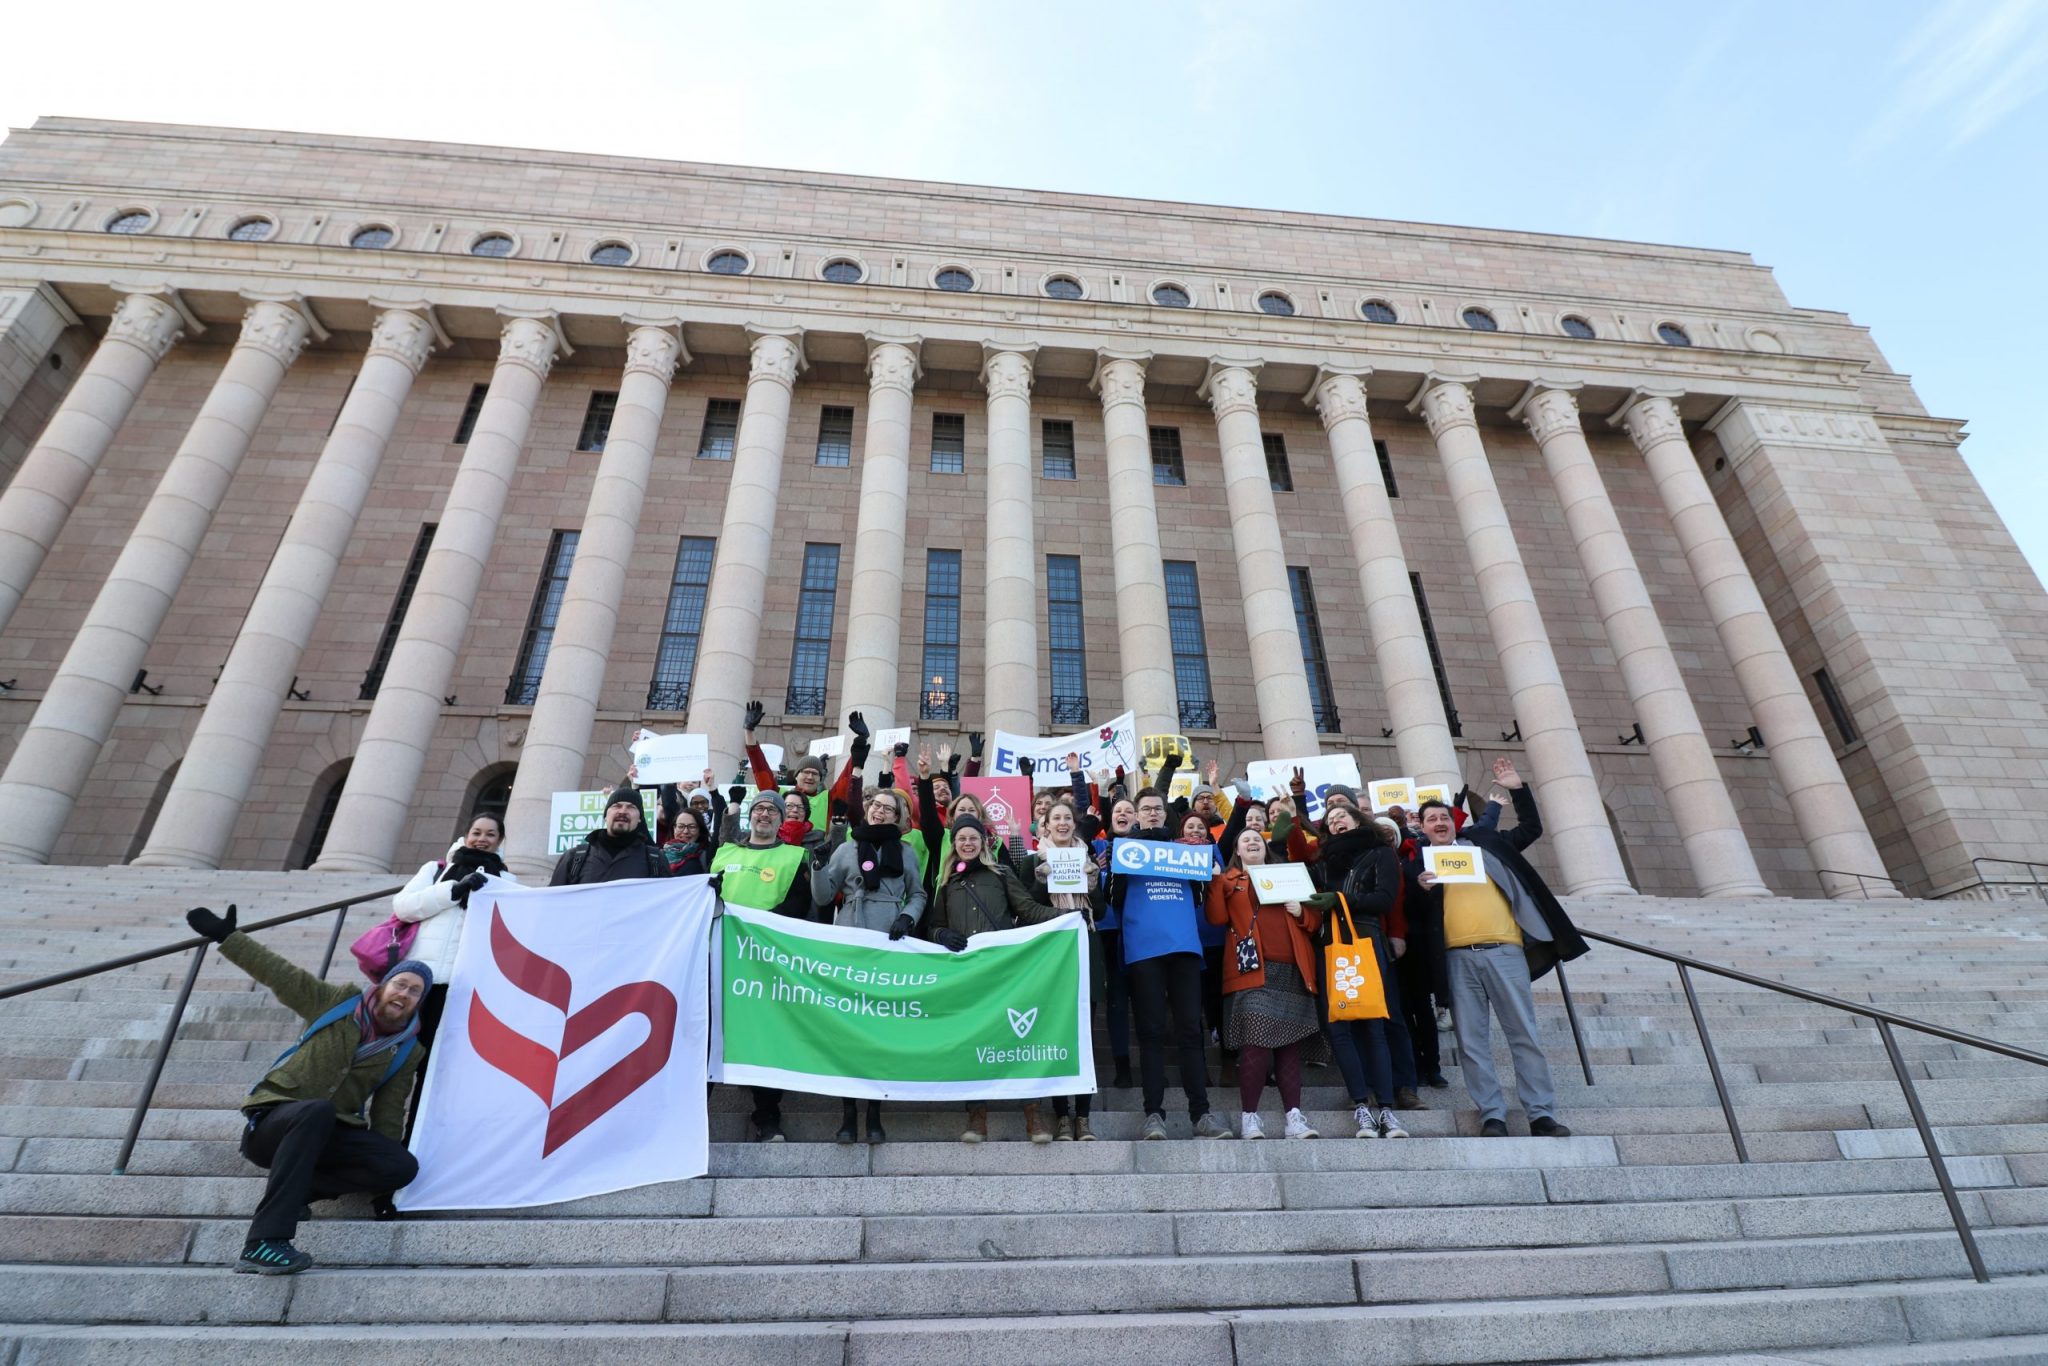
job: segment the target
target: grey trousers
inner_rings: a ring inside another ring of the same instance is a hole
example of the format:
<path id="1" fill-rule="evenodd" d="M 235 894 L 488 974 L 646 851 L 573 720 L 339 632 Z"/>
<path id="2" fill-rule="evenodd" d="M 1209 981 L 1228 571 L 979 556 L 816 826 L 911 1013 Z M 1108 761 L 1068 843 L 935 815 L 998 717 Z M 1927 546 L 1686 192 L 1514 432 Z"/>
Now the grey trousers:
<path id="1" fill-rule="evenodd" d="M 1555 1096 L 1550 1070 L 1540 1044 L 1526 956 L 1519 945 L 1504 944 L 1448 950 L 1446 955 L 1460 1067 L 1466 1088 L 1482 1119 L 1506 1119 L 1505 1103 L 1493 1056 L 1489 1010 L 1498 1017 L 1511 1049 L 1518 1095 L 1528 1119 L 1554 1116 Z"/>

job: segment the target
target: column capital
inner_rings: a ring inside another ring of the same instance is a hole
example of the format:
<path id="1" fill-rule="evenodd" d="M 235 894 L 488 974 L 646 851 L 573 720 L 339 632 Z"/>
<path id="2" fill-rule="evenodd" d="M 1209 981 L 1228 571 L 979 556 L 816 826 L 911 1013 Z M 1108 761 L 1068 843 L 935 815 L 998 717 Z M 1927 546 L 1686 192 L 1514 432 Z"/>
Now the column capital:
<path id="1" fill-rule="evenodd" d="M 796 379 L 808 365 L 804 355 L 802 330 L 797 328 L 773 329 L 750 326 L 746 329 L 750 338 L 750 362 L 749 381 L 766 380 L 792 390 Z"/>
<path id="2" fill-rule="evenodd" d="M 1090 387 L 1097 391 L 1105 409 L 1125 404 L 1143 406 L 1146 371 L 1153 354 L 1147 350 L 1137 352 L 1105 350 L 1098 352 L 1096 365 L 1090 380 Z"/>
<path id="3" fill-rule="evenodd" d="M 1677 390 L 1655 390 L 1638 388 L 1618 410 L 1607 419 L 1609 425 L 1623 428 L 1639 449 L 1663 441 L 1684 439 L 1682 422 L 1674 400 L 1683 395 Z"/>
<path id="4" fill-rule="evenodd" d="M 154 362 L 159 362 L 173 345 L 190 330 L 182 311 L 161 294 L 136 292 L 124 295 L 113 315 L 106 333 L 107 339 L 123 341 L 143 351 Z"/>
<path id="5" fill-rule="evenodd" d="M 1037 344 L 1004 345 L 984 342 L 984 362 L 980 378 L 990 398 L 1012 398 L 1029 400 Z"/>
<path id="6" fill-rule="evenodd" d="M 916 336 L 894 336 L 877 333 L 867 333 L 864 338 L 868 348 L 867 367 L 871 390 L 893 390 L 907 394 L 912 393 L 917 381 L 922 375 L 921 355 L 922 339 Z"/>
<path id="7" fill-rule="evenodd" d="M 1230 360 L 1212 357 L 1209 361 L 1207 375 L 1198 389 L 1198 396 L 1207 397 L 1218 420 L 1229 414 L 1241 412 L 1256 413 L 1257 395 L 1257 376 L 1263 362 Z"/>
<path id="8" fill-rule="evenodd" d="M 422 313 L 410 308 L 389 308 L 380 312 L 374 320 L 368 354 L 374 356 L 383 356 L 399 361 L 415 376 L 419 373 L 435 344 L 435 329 Z"/>
<path id="9" fill-rule="evenodd" d="M 627 340 L 627 356 L 623 374 L 643 373 L 652 376 L 665 386 L 671 383 L 679 362 L 687 362 L 689 357 L 680 335 L 680 323 L 643 323 L 633 326 Z"/>
<path id="10" fill-rule="evenodd" d="M 1477 427 L 1475 402 L 1470 386 L 1478 376 L 1440 374 L 1432 372 L 1426 378 L 1421 389 L 1408 405 L 1409 411 L 1420 413 L 1434 437 L 1440 437 L 1446 431 L 1462 426 Z"/>
<path id="11" fill-rule="evenodd" d="M 251 349 L 269 356 L 282 366 L 290 367 L 311 338 L 311 323 L 302 308 L 280 299 L 256 299 L 246 311 L 235 349 Z"/>
<path id="12" fill-rule="evenodd" d="M 1509 417 L 1521 419 L 1540 445 L 1568 432 L 1583 431 L 1579 407 L 1573 391 L 1580 385 L 1555 385 L 1539 380 L 1531 385 L 1509 410 Z"/>
<path id="13" fill-rule="evenodd" d="M 1354 419 L 1368 420 L 1368 395 L 1365 382 L 1372 372 L 1370 366 L 1340 367 L 1322 366 L 1303 399 L 1305 405 L 1317 411 L 1326 431 L 1341 421 Z"/>
<path id="14" fill-rule="evenodd" d="M 514 364 L 524 367 L 545 381 L 558 354 L 568 354 L 568 348 L 561 335 L 558 321 L 552 313 L 535 316 L 522 313 L 509 314 L 500 309 L 500 316 L 504 318 L 497 365 Z"/>

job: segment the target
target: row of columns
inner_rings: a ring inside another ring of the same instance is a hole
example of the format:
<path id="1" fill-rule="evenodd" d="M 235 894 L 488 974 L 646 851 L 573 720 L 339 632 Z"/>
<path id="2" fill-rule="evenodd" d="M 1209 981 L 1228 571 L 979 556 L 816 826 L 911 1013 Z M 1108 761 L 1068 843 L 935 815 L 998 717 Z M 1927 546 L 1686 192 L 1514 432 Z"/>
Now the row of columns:
<path id="1" fill-rule="evenodd" d="M 0 861 L 46 861 L 234 472 L 310 324 L 295 300 L 256 299 L 233 351 L 0 778 Z M 410 388 L 435 337 L 421 304 L 381 310 L 365 362 L 263 582 L 139 861 L 164 866 L 218 866 Z M 336 810 L 318 868 L 383 872 L 395 859 L 541 389 L 563 341 L 551 317 L 506 315 L 493 377 Z M 1571 384 L 1536 382 L 1513 409 L 1537 440 L 1699 887 L 1710 897 L 1768 894 L 1585 436 Z M 668 390 L 684 353 L 676 323 L 630 320 L 626 368 L 512 795 L 510 859 L 527 872 L 540 868 L 550 793 L 580 785 Z M 1584 895 L 1631 891 L 1554 653 L 1484 450 L 1468 375 L 1432 374 L 1413 401 L 1437 447 L 1567 889 Z M 1817 866 L 1880 871 L 1876 849 L 1685 438 L 1670 394 L 1641 390 L 1614 419 L 1643 453 Z M 798 331 L 753 330 L 750 368 L 686 725 L 711 737 L 716 765 L 732 763 L 754 677 L 793 387 L 805 361 Z M 1461 772 L 1372 438 L 1364 368 L 1322 369 L 1306 398 L 1326 429 L 1400 765 L 1426 782 L 1456 782 Z M 1258 362 L 1216 359 L 1200 388 L 1215 413 L 1264 750 L 1271 758 L 1315 753 L 1318 741 L 1258 414 Z M 183 329 L 184 317 L 160 296 L 134 293 L 0 503 L 0 625 L 19 599 L 149 374 Z M 869 336 L 870 391 L 841 702 L 887 725 L 897 720 L 912 396 L 920 372 L 916 337 Z M 984 701 L 988 728 L 1034 732 L 1040 719 L 1030 397 L 1035 347 L 990 343 L 983 356 L 989 427 Z M 1147 353 L 1103 352 L 1094 375 L 1105 426 L 1119 648 L 1126 701 L 1144 734 L 1180 728 L 1144 393 Z"/>

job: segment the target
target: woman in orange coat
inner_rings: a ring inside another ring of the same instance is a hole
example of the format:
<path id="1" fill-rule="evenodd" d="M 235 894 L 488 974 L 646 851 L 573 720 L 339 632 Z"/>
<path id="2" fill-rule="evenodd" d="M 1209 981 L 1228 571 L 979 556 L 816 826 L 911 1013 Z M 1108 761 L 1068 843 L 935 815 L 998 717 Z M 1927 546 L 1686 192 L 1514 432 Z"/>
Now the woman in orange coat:
<path id="1" fill-rule="evenodd" d="M 1242 1138 L 1265 1137 L 1257 1111 L 1270 1065 L 1275 1072 L 1286 1113 L 1286 1138 L 1318 1137 L 1300 1108 L 1303 1061 L 1326 1061 L 1328 1048 L 1320 1032 L 1313 938 L 1331 895 L 1323 893 L 1307 902 L 1260 905 L 1252 885 L 1252 870 L 1268 861 L 1264 835 L 1247 829 L 1239 834 L 1227 868 L 1209 883 L 1206 913 L 1209 922 L 1226 927 L 1223 961 L 1223 989 L 1226 999 L 1222 1032 L 1223 1046 L 1237 1049 Z"/>

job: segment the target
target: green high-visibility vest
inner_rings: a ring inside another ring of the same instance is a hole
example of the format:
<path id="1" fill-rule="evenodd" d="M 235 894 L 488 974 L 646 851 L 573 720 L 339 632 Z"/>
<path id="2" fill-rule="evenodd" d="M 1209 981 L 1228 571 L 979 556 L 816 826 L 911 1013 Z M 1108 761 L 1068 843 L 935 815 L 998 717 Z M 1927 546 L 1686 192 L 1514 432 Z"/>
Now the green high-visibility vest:
<path id="1" fill-rule="evenodd" d="M 807 852 L 802 846 L 781 844 L 765 849 L 753 848 L 741 843 L 729 843 L 720 847 L 713 860 L 711 873 L 722 874 L 721 893 L 725 902 L 749 908 L 773 911 L 779 909 L 803 869 Z"/>

